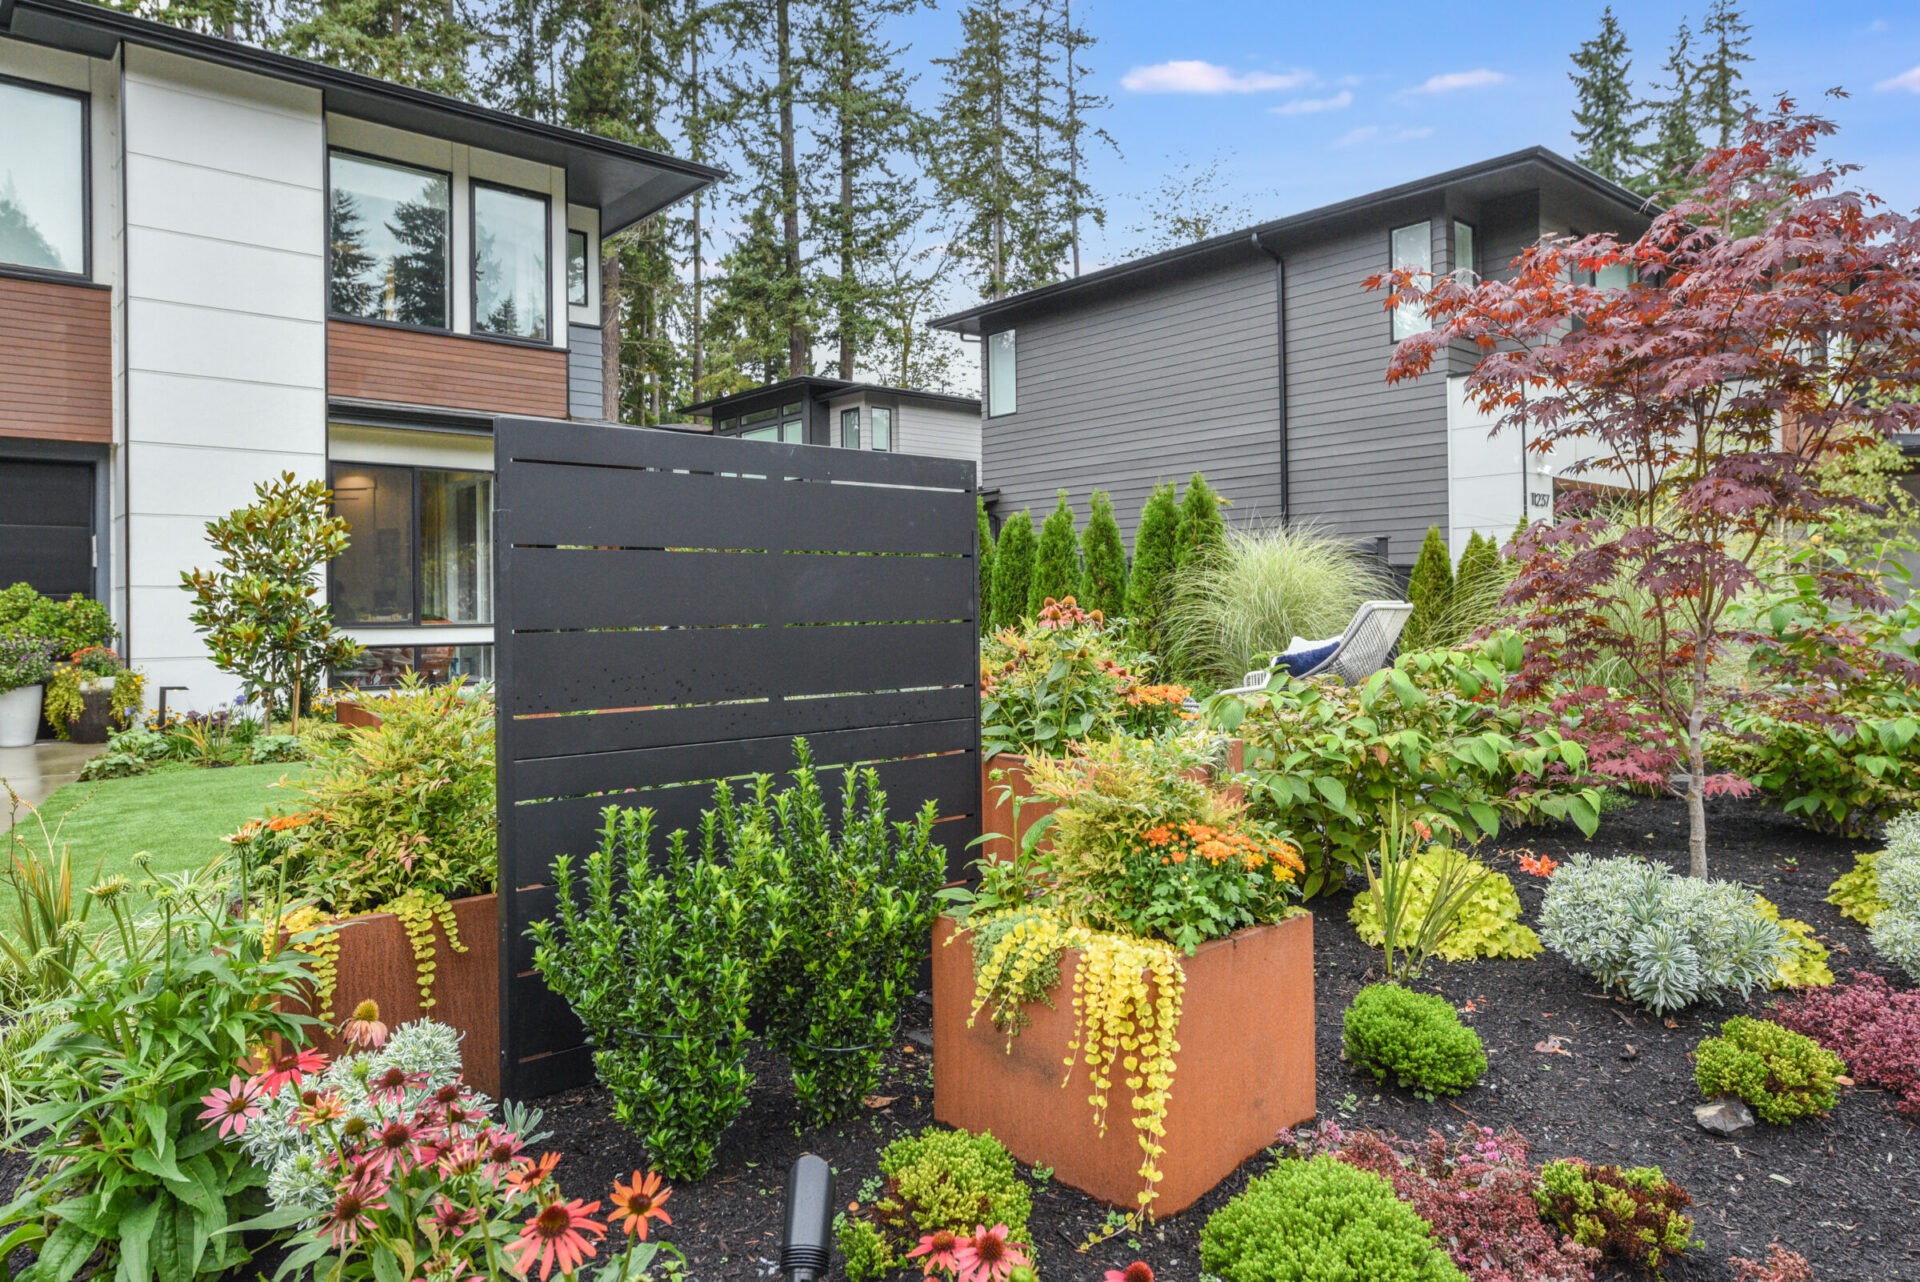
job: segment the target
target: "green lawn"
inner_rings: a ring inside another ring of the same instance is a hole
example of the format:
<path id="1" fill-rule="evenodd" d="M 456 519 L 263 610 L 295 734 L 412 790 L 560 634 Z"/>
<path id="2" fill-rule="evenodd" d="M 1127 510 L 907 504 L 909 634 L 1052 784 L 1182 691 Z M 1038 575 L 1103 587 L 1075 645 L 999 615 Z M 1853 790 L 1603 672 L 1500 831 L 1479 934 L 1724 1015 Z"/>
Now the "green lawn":
<path id="1" fill-rule="evenodd" d="M 133 874 L 132 856 L 143 849 L 153 856 L 152 871 L 172 873 L 202 867 L 225 849 L 222 838 L 272 808 L 289 808 L 290 790 L 276 786 L 283 778 L 297 782 L 307 767 L 302 765 L 237 766 L 213 769 L 173 763 L 144 776 L 93 783 L 79 782 L 64 786 L 45 801 L 40 811 L 49 829 L 65 818 L 58 839 L 72 851 L 76 881 L 81 887 L 115 873 Z M 22 815 L 22 827 L 37 845 L 39 835 L 31 818 Z"/>

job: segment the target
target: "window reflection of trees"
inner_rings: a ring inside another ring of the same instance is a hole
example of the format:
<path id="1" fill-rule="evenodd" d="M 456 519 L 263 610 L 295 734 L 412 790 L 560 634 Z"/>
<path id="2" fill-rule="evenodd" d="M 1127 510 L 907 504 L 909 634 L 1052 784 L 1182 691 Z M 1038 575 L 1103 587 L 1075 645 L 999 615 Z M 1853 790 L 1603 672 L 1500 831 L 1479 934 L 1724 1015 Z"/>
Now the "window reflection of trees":
<path id="1" fill-rule="evenodd" d="M 372 247 L 359 198 L 349 191 L 335 188 L 332 201 L 332 270 L 330 306 L 336 313 L 436 328 L 448 327 L 448 218 L 446 205 L 427 183 L 419 199 L 398 202 L 383 228 L 399 251 L 383 256 Z"/>
<path id="2" fill-rule="evenodd" d="M 12 177 L 8 174 L 4 187 L 0 187 L 0 261 L 18 266 L 56 270 L 71 270 L 58 251 L 42 232 L 22 204 Z"/>

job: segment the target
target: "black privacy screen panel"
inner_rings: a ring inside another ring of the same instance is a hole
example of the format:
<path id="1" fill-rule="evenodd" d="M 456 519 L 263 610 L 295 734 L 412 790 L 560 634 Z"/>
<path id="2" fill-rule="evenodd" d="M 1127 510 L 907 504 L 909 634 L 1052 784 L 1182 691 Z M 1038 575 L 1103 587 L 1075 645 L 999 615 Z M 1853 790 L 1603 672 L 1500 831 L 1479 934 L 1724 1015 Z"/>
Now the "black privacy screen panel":
<path id="1" fill-rule="evenodd" d="M 794 737 L 806 737 L 836 806 L 842 769 L 872 764 L 901 820 L 932 799 L 942 819 L 935 830 L 957 875 L 980 828 L 975 467 L 972 462 L 539 419 L 496 419 L 495 530 L 503 1095 L 531 1098 L 591 1081 L 591 1057 L 578 1022 L 532 971 L 528 924 L 552 912 L 552 861 L 594 850 L 605 806 L 652 806 L 658 834 L 696 827 L 720 780 L 738 789 L 756 774 L 790 772 Z"/>

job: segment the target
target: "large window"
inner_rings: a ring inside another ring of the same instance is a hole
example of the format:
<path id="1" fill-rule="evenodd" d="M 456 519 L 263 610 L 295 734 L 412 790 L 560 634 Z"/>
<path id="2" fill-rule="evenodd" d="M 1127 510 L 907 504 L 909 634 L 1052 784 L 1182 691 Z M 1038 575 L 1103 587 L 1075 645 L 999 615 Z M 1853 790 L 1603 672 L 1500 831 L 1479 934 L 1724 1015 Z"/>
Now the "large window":
<path id="1" fill-rule="evenodd" d="M 1002 330 L 987 337 L 985 343 L 987 374 L 987 415 L 991 417 L 1015 412 L 1017 406 L 1016 393 L 1017 384 L 1015 330 Z"/>
<path id="2" fill-rule="evenodd" d="M 1391 231 L 1391 266 L 1395 271 L 1410 270 L 1416 273 L 1432 273 L 1432 235 L 1430 222 L 1422 222 Z M 1412 335 L 1428 331 L 1432 327 L 1422 308 L 1405 303 L 1401 303 L 1392 309 L 1391 331 L 1393 340 L 1398 341 Z"/>
<path id="3" fill-rule="evenodd" d="M 430 684 L 443 684 L 458 678 L 474 681 L 491 680 L 493 675 L 493 645 L 484 643 L 446 646 L 418 645 L 366 647 L 347 664 L 332 670 L 333 683 L 363 690 L 378 690 L 398 687 L 405 675 L 415 672 Z"/>
<path id="4" fill-rule="evenodd" d="M 723 420 L 720 426 L 722 433 L 730 432 L 737 425 L 737 435 L 744 439 L 798 444 L 804 443 L 805 434 L 802 403 L 793 403 L 778 407 L 770 407 L 739 416 L 737 420 L 731 419 Z"/>
<path id="5" fill-rule="evenodd" d="M 425 626 L 492 622 L 492 473 L 436 470 L 397 466 L 336 463 L 332 477 L 335 511 L 350 523 L 350 547 L 332 563 L 331 605 L 335 616 L 342 624 L 362 626 Z"/>
<path id="6" fill-rule="evenodd" d="M 330 310 L 337 315 L 438 329 L 449 328 L 450 176 L 335 150 L 329 154 Z"/>
<path id="7" fill-rule="evenodd" d="M 0 231 L 0 265 L 79 275 L 87 273 L 85 98 L 78 95 L 0 80 Z"/>
<path id="8" fill-rule="evenodd" d="M 473 223 L 474 331 L 546 343 L 549 338 L 549 202 L 540 196 L 475 182 L 473 186 Z"/>

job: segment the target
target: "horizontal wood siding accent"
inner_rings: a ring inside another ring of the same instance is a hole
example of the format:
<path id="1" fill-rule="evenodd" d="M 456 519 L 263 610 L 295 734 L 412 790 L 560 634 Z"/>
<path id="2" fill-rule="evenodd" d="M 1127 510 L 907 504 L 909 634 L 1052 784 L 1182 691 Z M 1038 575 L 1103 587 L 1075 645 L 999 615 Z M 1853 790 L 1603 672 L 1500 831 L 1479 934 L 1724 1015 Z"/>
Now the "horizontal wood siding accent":
<path id="1" fill-rule="evenodd" d="M 1091 490 L 1111 492 L 1117 517 L 1129 538 L 1148 493 L 1159 481 L 1183 481 L 1198 470 L 1232 503 L 1237 517 L 1277 520 L 1280 515 L 1275 267 L 1270 259 L 1258 259 L 1016 323 L 1017 412 L 983 420 L 982 486 L 1000 489 L 997 511 L 1002 517 L 1030 506 L 1037 521 L 1054 506 L 1056 489 L 1066 488 L 1083 523 Z M 902 449 L 916 448 L 903 433 Z"/>
<path id="2" fill-rule="evenodd" d="M 567 353 L 562 349 L 525 346 L 334 320 L 328 322 L 327 389 L 330 397 L 511 414 L 566 417 L 569 405 Z"/>
<path id="3" fill-rule="evenodd" d="M 79 285 L 0 277 L 0 437 L 104 443 L 112 440 L 111 291 Z"/>
<path id="4" fill-rule="evenodd" d="M 607 417 L 604 409 L 603 334 L 598 326 L 570 325 L 568 335 L 568 392 L 570 416 L 576 419 L 599 420 Z"/>

